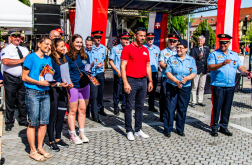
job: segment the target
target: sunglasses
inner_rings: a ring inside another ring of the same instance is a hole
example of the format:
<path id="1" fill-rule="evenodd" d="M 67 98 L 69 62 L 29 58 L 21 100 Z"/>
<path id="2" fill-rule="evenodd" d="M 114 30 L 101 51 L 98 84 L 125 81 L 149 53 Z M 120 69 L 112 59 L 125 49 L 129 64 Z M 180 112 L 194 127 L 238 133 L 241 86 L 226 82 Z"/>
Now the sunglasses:
<path id="1" fill-rule="evenodd" d="M 142 27 L 140 27 L 136 30 L 139 31 L 146 31 L 146 28 Z"/>
<path id="2" fill-rule="evenodd" d="M 12 34 L 14 35 L 10 35 L 15 38 L 19 37 L 20 39 L 21 35 L 19 34 Z"/>
<path id="3" fill-rule="evenodd" d="M 176 41 L 178 40 L 173 40 L 169 39 L 169 42 L 174 43 L 178 42 Z"/>
<path id="4" fill-rule="evenodd" d="M 94 36 L 95 39 L 101 39 L 101 36 Z"/>

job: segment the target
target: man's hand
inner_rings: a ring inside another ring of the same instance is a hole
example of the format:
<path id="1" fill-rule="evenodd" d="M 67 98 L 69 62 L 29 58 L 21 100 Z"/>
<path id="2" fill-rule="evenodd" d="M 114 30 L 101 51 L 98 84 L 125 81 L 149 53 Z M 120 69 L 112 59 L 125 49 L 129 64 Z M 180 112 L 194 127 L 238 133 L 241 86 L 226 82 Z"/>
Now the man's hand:
<path id="1" fill-rule="evenodd" d="M 118 71 L 117 72 L 118 77 L 121 77 L 121 73 L 122 72 Z"/>
<path id="2" fill-rule="evenodd" d="M 103 66 L 102 62 L 98 62 L 100 63 L 97 63 L 96 68 L 97 69 L 98 69 Z"/>
<path id="3" fill-rule="evenodd" d="M 91 66 L 91 68 L 94 67 L 94 60 L 91 64 L 90 68 Z"/>
<path id="4" fill-rule="evenodd" d="M 178 88 L 181 89 L 182 87 L 182 82 L 178 80 L 175 82 Z"/>
<path id="5" fill-rule="evenodd" d="M 199 55 L 199 59 L 201 59 L 203 57 L 203 53 L 201 52 Z"/>
<path id="6" fill-rule="evenodd" d="M 181 81 L 184 85 L 187 81 L 189 79 L 185 76 L 181 76 L 183 77 Z"/>
<path id="7" fill-rule="evenodd" d="M 246 76 L 248 79 L 252 78 L 252 71 L 251 71 L 247 73 Z"/>
<path id="8" fill-rule="evenodd" d="M 106 80 L 106 75 L 104 71 L 104 77 Z"/>
<path id="9" fill-rule="evenodd" d="M 4 86 L 3 81 L 4 80 L 0 80 L 0 87 Z"/>
<path id="10" fill-rule="evenodd" d="M 224 67 L 226 64 L 230 64 L 231 62 L 231 60 L 230 59 L 226 59 L 222 64 Z"/>
<path id="11" fill-rule="evenodd" d="M 148 84 L 148 92 L 151 92 L 153 89 L 153 84 L 154 83 L 150 82 Z"/>
<path id="12" fill-rule="evenodd" d="M 47 81 L 49 80 L 45 80 L 43 81 L 39 81 L 38 85 L 43 86 L 49 86 L 51 84 Z"/>
<path id="13" fill-rule="evenodd" d="M 129 83 L 125 83 L 127 84 L 124 84 L 124 90 L 128 95 L 130 93 L 131 89 L 131 87 Z"/>

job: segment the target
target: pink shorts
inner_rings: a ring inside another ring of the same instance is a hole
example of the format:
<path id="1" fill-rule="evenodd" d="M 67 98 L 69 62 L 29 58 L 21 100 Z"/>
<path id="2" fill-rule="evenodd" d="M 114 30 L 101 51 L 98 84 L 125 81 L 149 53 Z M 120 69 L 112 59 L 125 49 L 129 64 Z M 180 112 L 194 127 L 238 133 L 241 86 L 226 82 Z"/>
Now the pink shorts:
<path id="1" fill-rule="evenodd" d="M 90 93 L 90 86 L 88 85 L 83 88 L 78 89 L 76 88 L 68 89 L 68 93 L 70 97 L 69 101 L 71 102 L 75 102 L 79 100 L 79 99 L 83 99 L 85 100 L 89 99 Z"/>

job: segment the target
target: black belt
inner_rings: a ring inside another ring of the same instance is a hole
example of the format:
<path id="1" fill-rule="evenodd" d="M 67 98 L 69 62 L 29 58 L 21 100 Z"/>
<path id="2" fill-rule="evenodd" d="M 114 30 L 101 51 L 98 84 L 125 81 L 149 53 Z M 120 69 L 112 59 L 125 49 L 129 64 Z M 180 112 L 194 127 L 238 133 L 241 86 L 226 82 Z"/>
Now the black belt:
<path id="1" fill-rule="evenodd" d="M 140 80 L 148 78 L 147 77 L 147 76 L 140 78 L 136 78 L 128 76 L 127 77 L 129 78 L 136 79 Z"/>
<path id="2" fill-rule="evenodd" d="M 14 76 L 6 72 L 3 73 L 16 78 L 22 79 L 22 76 Z"/>

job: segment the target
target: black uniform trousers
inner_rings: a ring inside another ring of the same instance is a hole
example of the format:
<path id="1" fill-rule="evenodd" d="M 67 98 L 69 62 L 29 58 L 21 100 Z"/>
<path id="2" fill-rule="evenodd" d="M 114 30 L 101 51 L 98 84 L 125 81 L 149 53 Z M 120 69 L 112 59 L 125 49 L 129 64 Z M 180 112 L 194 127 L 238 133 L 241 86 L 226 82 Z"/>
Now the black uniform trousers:
<path id="1" fill-rule="evenodd" d="M 229 126 L 228 125 L 231 109 L 235 88 L 236 87 L 227 87 L 211 86 L 212 98 L 212 107 L 211 122 L 210 127 L 213 129 L 217 129 L 220 127 L 224 129 L 225 129 Z M 220 121 L 219 123 L 219 119 L 220 117 Z"/>
<path id="2" fill-rule="evenodd" d="M 134 102 L 135 104 L 135 131 L 138 132 L 142 127 L 143 113 L 144 103 L 147 93 L 147 78 L 135 78 L 127 77 L 128 83 L 130 84 L 131 88 L 131 90 L 129 94 L 126 94 L 126 99 L 125 118 L 125 124 L 126 132 L 133 132 L 132 125 L 132 110 L 134 106 Z"/>
<path id="3" fill-rule="evenodd" d="M 156 90 L 158 82 L 158 72 L 152 72 L 153 89 L 150 93 L 149 91 L 149 100 L 148 98 L 149 109 L 154 109 L 154 103 L 156 94 Z"/>
<path id="4" fill-rule="evenodd" d="M 60 87 L 50 87 L 49 94 L 50 92 L 50 98 L 51 102 L 50 109 L 49 123 L 47 126 L 47 130 L 50 143 L 51 142 L 55 141 L 54 134 L 54 127 L 56 130 L 56 139 L 61 139 L 61 135 L 63 124 L 65 113 L 67 109 L 67 105 L 68 101 L 66 88 Z"/>
<path id="5" fill-rule="evenodd" d="M 8 124 L 13 125 L 15 121 L 14 116 L 15 106 L 16 104 L 19 111 L 19 116 L 18 116 L 20 125 L 21 124 L 23 124 L 27 123 L 27 112 L 25 102 L 25 94 L 26 90 L 21 77 L 16 77 L 9 74 L 5 72 L 4 75 L 4 81 L 5 93 L 6 113 L 6 119 L 5 124 L 8 125 Z"/>
<path id="6" fill-rule="evenodd" d="M 190 98 L 191 86 L 187 87 L 183 87 L 180 89 L 168 83 L 167 82 L 166 89 L 166 105 L 164 115 L 164 130 L 169 133 L 172 131 L 173 127 L 173 126 L 175 111 L 177 109 L 176 128 L 177 131 L 180 132 L 184 132 L 184 128 L 186 117 L 187 109 L 189 102 Z"/>
<path id="7" fill-rule="evenodd" d="M 119 109 L 118 105 L 120 100 L 120 94 L 122 90 L 122 102 L 121 109 L 125 109 L 126 103 L 126 94 L 124 90 L 124 86 L 123 81 L 121 77 L 117 77 L 119 76 L 116 74 L 114 74 L 114 85 L 113 83 L 114 87 L 113 97 L 114 105 L 114 110 L 118 110 Z"/>
<path id="8" fill-rule="evenodd" d="M 166 104 L 165 103 L 166 95 L 166 91 L 167 77 L 161 77 L 161 84 L 160 95 L 159 102 L 160 118 L 161 120 L 164 119 L 164 113 Z"/>
<path id="9" fill-rule="evenodd" d="M 90 114 L 90 110 L 91 110 L 91 114 L 93 119 L 97 119 L 99 118 L 98 113 L 98 107 L 97 103 L 98 91 L 99 86 L 95 86 L 91 81 L 90 83 L 90 95 L 89 102 L 86 112 L 87 116 L 91 115 Z"/>
<path id="10" fill-rule="evenodd" d="M 98 87 L 98 94 L 97 98 L 98 108 L 98 112 L 104 112 L 104 106 L 103 95 L 104 91 L 105 77 L 103 71 L 102 73 L 98 73 L 96 76 L 97 79 L 100 84 Z"/>

